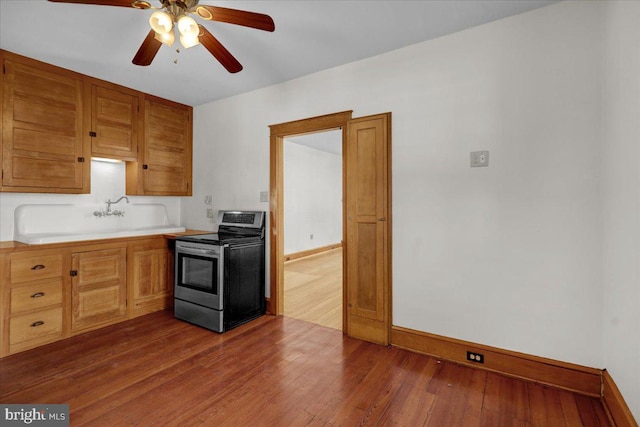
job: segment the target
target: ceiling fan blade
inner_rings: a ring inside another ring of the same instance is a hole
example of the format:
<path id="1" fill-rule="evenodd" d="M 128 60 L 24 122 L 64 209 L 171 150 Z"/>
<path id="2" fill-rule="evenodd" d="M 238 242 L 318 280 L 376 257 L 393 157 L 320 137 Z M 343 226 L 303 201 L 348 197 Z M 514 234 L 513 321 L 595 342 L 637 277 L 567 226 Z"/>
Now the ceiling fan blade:
<path id="1" fill-rule="evenodd" d="M 141 66 L 147 66 L 151 64 L 162 44 L 162 43 L 155 38 L 155 33 L 152 29 L 148 34 L 134 57 L 132 61 L 133 64 Z"/>
<path id="2" fill-rule="evenodd" d="M 201 25 L 199 25 L 200 31 L 199 41 L 230 73 L 237 73 L 243 69 L 242 65 L 235 58 L 208 30 Z"/>
<path id="3" fill-rule="evenodd" d="M 71 3 L 77 4 L 100 5 L 110 6 L 129 7 L 133 7 L 132 4 L 135 0 L 49 0 L 50 2 Z"/>
<path id="4" fill-rule="evenodd" d="M 203 19 L 234 24 L 262 30 L 272 32 L 275 30 L 275 25 L 273 19 L 269 16 L 264 14 L 214 6 L 198 5 L 195 10 L 198 15 Z"/>

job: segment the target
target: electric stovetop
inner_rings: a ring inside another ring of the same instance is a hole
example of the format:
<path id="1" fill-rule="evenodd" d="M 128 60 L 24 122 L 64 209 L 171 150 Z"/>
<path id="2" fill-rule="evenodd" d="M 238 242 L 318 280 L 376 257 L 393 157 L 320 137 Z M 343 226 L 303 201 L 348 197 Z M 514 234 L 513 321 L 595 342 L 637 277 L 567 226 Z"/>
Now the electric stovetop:
<path id="1" fill-rule="evenodd" d="M 217 233 L 212 233 L 184 236 L 180 236 L 175 240 L 215 245 L 219 245 L 243 243 L 250 243 L 257 241 L 264 240 L 265 226 L 264 221 L 265 213 L 260 211 L 236 211 L 222 210 L 218 212 L 218 221 L 219 225 Z"/>
<path id="2" fill-rule="evenodd" d="M 233 244 L 240 243 L 246 243 L 263 240 L 261 235 L 234 234 L 222 233 L 217 233 L 201 234 L 197 235 L 179 236 L 176 240 L 215 245 Z"/>

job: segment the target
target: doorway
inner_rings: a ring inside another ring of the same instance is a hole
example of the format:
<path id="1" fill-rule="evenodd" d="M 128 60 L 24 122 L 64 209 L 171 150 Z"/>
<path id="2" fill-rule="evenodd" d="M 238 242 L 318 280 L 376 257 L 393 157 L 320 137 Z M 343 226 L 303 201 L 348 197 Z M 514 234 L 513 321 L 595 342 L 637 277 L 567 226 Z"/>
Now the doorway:
<path id="1" fill-rule="evenodd" d="M 342 247 L 343 228 L 342 219 L 343 208 L 342 201 L 342 131 L 338 129 L 299 136 L 284 138 L 284 315 L 342 331 L 343 296 Z"/>
<path id="2" fill-rule="evenodd" d="M 391 344 L 391 224 L 391 113 L 387 113 L 352 119 L 352 110 L 270 126 L 270 210 L 269 287 L 270 295 L 267 301 L 267 311 L 272 314 L 283 315 L 284 301 L 284 139 L 292 136 L 305 135 L 335 129 L 342 129 L 343 173 L 343 314 L 343 332 L 349 336 L 384 345 Z"/>

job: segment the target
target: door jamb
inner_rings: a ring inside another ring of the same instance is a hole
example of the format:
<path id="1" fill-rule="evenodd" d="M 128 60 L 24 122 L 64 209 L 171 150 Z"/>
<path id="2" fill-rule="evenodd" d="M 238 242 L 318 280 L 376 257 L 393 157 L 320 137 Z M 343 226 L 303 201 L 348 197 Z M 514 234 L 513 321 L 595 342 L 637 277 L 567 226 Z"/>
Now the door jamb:
<path id="1" fill-rule="evenodd" d="M 270 250 L 270 278 L 269 282 L 270 290 L 270 297 L 267 301 L 267 312 L 276 315 L 282 315 L 284 304 L 284 200 L 283 192 L 284 184 L 284 138 L 341 128 L 343 153 L 345 152 L 347 137 L 347 123 L 352 117 L 353 110 L 339 112 L 285 123 L 270 125 Z M 346 270 L 346 248 L 343 248 L 343 304 L 346 302 L 346 292 L 344 284 L 346 278 L 344 274 Z M 343 204 L 343 246 L 347 244 L 345 235 L 346 211 Z M 345 157 L 343 154 L 343 199 L 345 198 L 346 184 L 344 177 L 345 165 Z M 345 305 L 343 305 L 343 332 L 347 330 Z"/>

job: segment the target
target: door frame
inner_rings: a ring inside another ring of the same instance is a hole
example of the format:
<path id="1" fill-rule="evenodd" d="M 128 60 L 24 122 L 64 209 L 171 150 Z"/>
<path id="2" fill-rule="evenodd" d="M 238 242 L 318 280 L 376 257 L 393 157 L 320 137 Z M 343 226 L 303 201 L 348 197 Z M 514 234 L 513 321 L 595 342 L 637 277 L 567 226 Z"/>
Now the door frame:
<path id="1" fill-rule="evenodd" d="M 270 250 L 270 258 L 269 262 L 270 270 L 270 296 L 267 300 L 267 312 L 276 315 L 282 315 L 284 304 L 284 156 L 284 138 L 338 129 L 342 129 L 342 141 L 343 153 L 345 152 L 347 137 L 347 123 L 352 117 L 353 110 L 348 110 L 341 112 L 308 118 L 274 125 L 270 125 Z M 345 273 L 347 260 L 344 248 L 343 251 L 343 332 L 347 331 L 346 300 Z M 343 245 L 346 245 L 346 211 L 343 204 Z M 345 197 L 346 185 L 345 179 L 346 159 L 343 154 L 343 181 L 343 201 Z"/>

